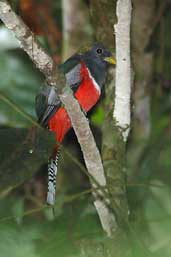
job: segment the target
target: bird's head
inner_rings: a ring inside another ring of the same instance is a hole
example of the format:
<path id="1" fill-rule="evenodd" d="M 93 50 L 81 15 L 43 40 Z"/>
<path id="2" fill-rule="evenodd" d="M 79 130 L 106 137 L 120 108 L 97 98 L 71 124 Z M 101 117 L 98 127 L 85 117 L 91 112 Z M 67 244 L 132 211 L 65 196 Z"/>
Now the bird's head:
<path id="1" fill-rule="evenodd" d="M 101 63 L 115 65 L 116 63 L 116 61 L 114 57 L 110 51 L 101 43 L 96 43 L 90 48 L 88 47 L 87 49 L 85 48 L 82 54 L 83 58 L 83 59 L 91 61 L 93 61 L 93 60 L 98 63 Z"/>
<path id="2" fill-rule="evenodd" d="M 109 65 L 115 65 L 116 63 L 114 56 L 112 54 L 103 44 L 99 43 L 95 43 L 92 47 L 86 50 L 87 51 L 84 50 L 81 55 L 82 56 L 82 60 L 84 61 L 91 72 L 91 73 L 101 87 L 102 87 L 105 82 L 107 67 L 108 69 Z"/>

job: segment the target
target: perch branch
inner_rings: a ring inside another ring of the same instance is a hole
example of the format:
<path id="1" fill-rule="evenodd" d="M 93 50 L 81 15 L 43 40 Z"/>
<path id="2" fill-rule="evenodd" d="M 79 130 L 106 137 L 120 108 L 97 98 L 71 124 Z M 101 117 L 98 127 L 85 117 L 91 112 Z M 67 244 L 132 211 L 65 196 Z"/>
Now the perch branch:
<path id="1" fill-rule="evenodd" d="M 66 91 L 62 96 L 61 94 L 61 99 L 65 106 L 69 115 L 74 129 L 83 153 L 84 154 L 84 158 L 88 171 L 92 177 L 96 180 L 101 187 L 106 187 L 106 179 L 104 173 L 103 166 L 101 160 L 100 154 L 97 148 L 94 140 L 93 135 L 90 129 L 89 124 L 85 116 L 81 111 L 78 102 L 74 99 L 73 95 Z M 106 206 L 104 202 L 98 197 L 99 195 L 103 198 L 105 197 L 104 193 L 99 189 L 99 194 L 96 193 L 97 189 L 97 185 L 92 181 L 90 179 L 92 186 L 95 190 L 93 194 L 95 198 L 94 204 L 98 212 L 101 222 L 102 226 L 109 236 L 112 234 L 112 230 L 114 227 L 114 217 Z"/>
<path id="2" fill-rule="evenodd" d="M 88 171 L 95 179 L 102 186 L 106 186 L 106 181 L 102 164 L 99 152 L 97 148 L 87 120 L 81 111 L 80 107 L 78 103 L 74 98 L 67 88 L 65 78 L 63 74 L 59 72 L 55 64 L 52 59 L 40 46 L 37 42 L 33 34 L 30 30 L 19 17 L 15 14 L 6 0 L 0 0 L 0 18 L 9 29 L 12 30 L 16 37 L 19 41 L 22 48 L 30 57 L 37 67 L 45 76 L 49 84 L 55 86 L 56 90 L 59 95 L 61 100 L 64 104 L 67 111 L 69 115 L 74 129 L 80 143 L 84 158 Z M 94 204 L 98 213 L 101 223 L 103 228 L 107 233 L 110 236 L 112 232 L 112 225 L 114 217 L 109 210 L 109 209 L 105 204 L 103 198 L 99 198 L 98 199 L 99 195 L 95 194 L 95 199 Z M 103 193 L 99 190 L 98 189 L 99 193 L 102 197 Z M 93 181 L 92 183 L 93 188 L 95 188 Z"/>

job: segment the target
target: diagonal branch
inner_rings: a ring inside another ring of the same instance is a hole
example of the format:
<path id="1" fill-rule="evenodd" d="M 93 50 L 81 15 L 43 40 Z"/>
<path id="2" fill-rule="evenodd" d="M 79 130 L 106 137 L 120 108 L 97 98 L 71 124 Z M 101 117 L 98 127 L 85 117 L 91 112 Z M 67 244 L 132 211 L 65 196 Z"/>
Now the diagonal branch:
<path id="1" fill-rule="evenodd" d="M 33 34 L 30 30 L 19 17 L 15 14 L 6 0 L 0 0 L 0 18 L 9 29 L 12 30 L 16 37 L 19 41 L 23 49 L 30 57 L 37 67 L 45 76 L 49 84 L 55 86 L 56 90 L 59 95 L 62 102 L 63 102 L 68 113 L 82 150 L 84 158 L 88 171 L 95 179 L 102 186 L 106 186 L 106 180 L 99 152 L 97 148 L 87 120 L 82 112 L 78 103 L 71 93 L 66 85 L 65 78 L 63 74 L 59 72 L 56 66 L 51 57 L 49 57 L 37 42 Z M 104 201 L 103 197 L 99 198 L 98 199 L 99 195 L 95 194 L 94 193 L 95 199 L 94 203 L 97 211 L 103 228 L 107 233 L 109 235 L 111 235 L 114 224 L 114 217 L 109 210 Z M 103 196 L 103 192 L 99 189 L 98 189 L 100 196 Z M 93 188 L 97 188 L 92 181 L 91 182 Z"/>
<path id="2" fill-rule="evenodd" d="M 106 180 L 102 163 L 99 151 L 96 146 L 93 135 L 89 126 L 88 120 L 86 118 L 82 111 L 81 113 L 80 107 L 78 103 L 74 98 L 72 94 L 71 95 L 68 91 L 64 91 L 66 92 L 60 96 L 61 101 L 63 102 L 71 120 L 72 124 L 82 150 L 87 169 L 90 174 L 97 182 L 101 187 L 106 187 Z M 95 184 L 93 180 L 90 179 L 92 186 L 95 189 L 93 194 L 95 198 L 94 204 L 98 212 L 101 223 L 103 228 L 107 233 L 110 236 L 114 227 L 115 222 L 114 217 L 102 199 L 105 199 L 105 195 L 103 191 L 99 189 L 97 195 L 97 184 Z M 109 200 L 107 199 L 109 205 Z"/>

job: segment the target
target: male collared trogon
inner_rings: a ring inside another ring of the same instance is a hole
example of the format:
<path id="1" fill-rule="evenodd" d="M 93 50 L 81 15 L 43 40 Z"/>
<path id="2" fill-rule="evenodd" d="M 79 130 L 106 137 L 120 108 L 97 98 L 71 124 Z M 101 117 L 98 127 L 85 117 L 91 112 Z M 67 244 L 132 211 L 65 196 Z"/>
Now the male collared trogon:
<path id="1" fill-rule="evenodd" d="M 115 60 L 112 56 L 110 51 L 105 48 L 101 43 L 96 43 L 87 51 L 83 53 L 75 54 L 60 66 L 59 68 L 65 75 L 67 83 L 73 91 L 75 96 L 84 112 L 88 112 L 97 102 L 99 99 L 101 94 L 101 90 L 106 81 L 107 69 L 110 64 L 115 64 Z M 43 87 L 39 93 L 36 97 L 36 112 L 39 120 L 38 120 L 41 125 L 47 128 L 55 133 L 57 143 L 52 155 L 49 161 L 48 168 L 48 183 L 47 204 L 53 205 L 55 201 L 56 183 L 57 165 L 59 153 L 59 146 L 69 129 L 72 127 L 70 119 L 57 94 L 54 87 L 46 85 L 48 86 Z"/>

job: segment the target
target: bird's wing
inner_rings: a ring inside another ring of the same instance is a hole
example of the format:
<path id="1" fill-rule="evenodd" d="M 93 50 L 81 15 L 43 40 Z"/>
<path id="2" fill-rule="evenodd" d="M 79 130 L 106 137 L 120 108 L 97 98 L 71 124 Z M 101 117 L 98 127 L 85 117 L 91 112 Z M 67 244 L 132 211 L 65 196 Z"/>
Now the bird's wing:
<path id="1" fill-rule="evenodd" d="M 42 126 L 47 127 L 49 119 L 52 117 L 61 106 L 61 102 L 58 95 L 57 95 L 54 87 L 52 86 L 46 85 L 41 88 L 41 89 L 36 98 L 35 106 L 37 115 L 38 117 L 38 121 Z M 60 66 L 60 70 L 65 74 L 66 78 L 66 80 L 68 84 L 74 92 L 77 90 L 81 82 L 81 77 L 80 72 L 81 66 L 80 62 L 76 59 L 72 57 L 71 58 L 67 60 L 64 64 Z"/>
<path id="2" fill-rule="evenodd" d="M 82 80 L 80 72 L 81 68 L 81 64 L 77 64 L 74 68 L 65 74 L 67 83 L 68 83 L 68 86 L 69 84 L 74 93 L 76 92 Z"/>
<path id="3" fill-rule="evenodd" d="M 61 106 L 61 102 L 59 98 L 56 93 L 55 88 L 52 86 L 46 85 L 44 86 L 43 86 L 38 94 L 37 93 L 35 104 L 36 112 L 38 117 L 38 121 L 42 126 L 47 127 L 48 123 L 49 120 L 60 107 Z"/>
<path id="4" fill-rule="evenodd" d="M 65 75 L 66 77 L 66 80 L 68 84 L 75 93 L 77 90 L 82 80 L 80 70 L 81 72 L 81 65 L 80 60 L 81 62 L 81 56 L 79 55 L 74 55 L 66 61 L 61 65 L 60 64 L 59 68 Z"/>

